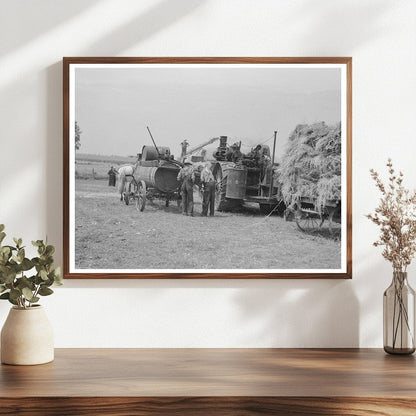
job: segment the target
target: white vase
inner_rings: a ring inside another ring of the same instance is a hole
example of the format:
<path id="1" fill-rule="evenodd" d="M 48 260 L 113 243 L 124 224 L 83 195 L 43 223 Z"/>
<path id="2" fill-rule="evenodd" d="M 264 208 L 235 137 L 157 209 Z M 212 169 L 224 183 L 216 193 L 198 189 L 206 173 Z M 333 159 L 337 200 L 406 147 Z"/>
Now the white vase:
<path id="1" fill-rule="evenodd" d="M 54 342 L 53 329 L 42 306 L 38 305 L 25 309 L 11 308 L 8 315 L 1 332 L 1 362 L 5 364 L 18 365 L 32 365 L 48 363 L 54 360 Z"/>

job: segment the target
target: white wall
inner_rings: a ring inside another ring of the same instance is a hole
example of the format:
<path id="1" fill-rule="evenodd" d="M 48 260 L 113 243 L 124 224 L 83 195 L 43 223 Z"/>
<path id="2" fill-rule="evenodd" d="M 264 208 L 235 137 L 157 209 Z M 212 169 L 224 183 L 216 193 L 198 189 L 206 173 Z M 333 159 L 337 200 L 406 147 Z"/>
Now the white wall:
<path id="1" fill-rule="evenodd" d="M 404 171 L 409 187 L 416 187 L 414 156 L 416 149 L 415 133 L 416 87 L 416 2 L 393 0 L 204 0 L 117 1 L 113 0 L 0 0 L 0 223 L 4 222 L 10 235 L 21 236 L 27 241 L 48 235 L 50 242 L 57 244 L 57 263 L 62 259 L 62 56 L 353 56 L 353 281 L 302 280 L 250 281 L 237 280 L 189 281 L 168 280 L 68 281 L 43 303 L 55 328 L 57 347 L 382 347 L 382 293 L 389 283 L 391 275 L 390 267 L 371 244 L 377 234 L 376 228 L 363 217 L 375 207 L 377 194 L 367 172 L 371 166 L 381 171 L 388 156 Z M 0 325 L 5 320 L 9 305 L 5 301 L 0 306 Z M 414 266 L 409 279 L 416 287 Z"/>

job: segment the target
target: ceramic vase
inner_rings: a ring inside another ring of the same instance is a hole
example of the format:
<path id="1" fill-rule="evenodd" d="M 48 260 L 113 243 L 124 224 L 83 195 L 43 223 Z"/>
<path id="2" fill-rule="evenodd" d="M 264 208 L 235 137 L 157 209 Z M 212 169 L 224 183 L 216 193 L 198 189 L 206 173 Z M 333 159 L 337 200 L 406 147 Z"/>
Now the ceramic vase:
<path id="1" fill-rule="evenodd" d="M 1 362 L 5 364 L 16 365 L 34 365 L 47 363 L 54 360 L 54 339 L 52 327 L 42 306 L 37 305 L 24 309 L 20 309 L 16 307 L 11 308 L 8 315 L 1 332 Z"/>

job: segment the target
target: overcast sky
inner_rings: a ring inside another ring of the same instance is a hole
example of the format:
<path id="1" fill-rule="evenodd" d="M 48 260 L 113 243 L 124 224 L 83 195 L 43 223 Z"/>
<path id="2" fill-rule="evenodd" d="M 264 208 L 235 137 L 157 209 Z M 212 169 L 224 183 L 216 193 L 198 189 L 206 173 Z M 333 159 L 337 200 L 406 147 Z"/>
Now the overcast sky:
<path id="1" fill-rule="evenodd" d="M 240 139 L 243 143 L 242 151 L 249 151 L 250 147 L 263 142 L 273 135 L 274 130 L 278 130 L 277 160 L 281 156 L 286 140 L 297 124 L 323 121 L 332 124 L 341 120 L 341 71 L 337 68 L 244 68 L 240 67 L 226 68 L 210 67 L 186 68 L 168 67 L 161 68 L 77 68 L 75 72 L 75 117 L 82 131 L 80 152 L 107 155 L 135 155 L 141 151 L 142 146 L 152 144 L 145 126 L 149 126 L 158 146 L 169 146 L 176 158 L 180 155 L 180 142 L 185 138 L 193 147 L 213 137 L 224 135 L 229 136 L 229 145 Z M 215 148 L 217 143 L 209 147 Z M 272 146 L 272 140 L 267 143 Z"/>

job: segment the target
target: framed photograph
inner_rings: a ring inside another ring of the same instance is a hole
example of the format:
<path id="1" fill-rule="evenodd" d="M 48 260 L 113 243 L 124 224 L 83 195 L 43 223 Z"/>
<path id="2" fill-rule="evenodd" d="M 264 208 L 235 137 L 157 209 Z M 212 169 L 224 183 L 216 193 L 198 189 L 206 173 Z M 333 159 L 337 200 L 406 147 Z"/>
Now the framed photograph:
<path id="1" fill-rule="evenodd" d="M 64 278 L 245 278 L 352 278 L 352 197 L 351 193 L 352 57 L 278 58 L 154 58 L 72 57 L 63 59 L 63 113 L 64 221 Z"/>

